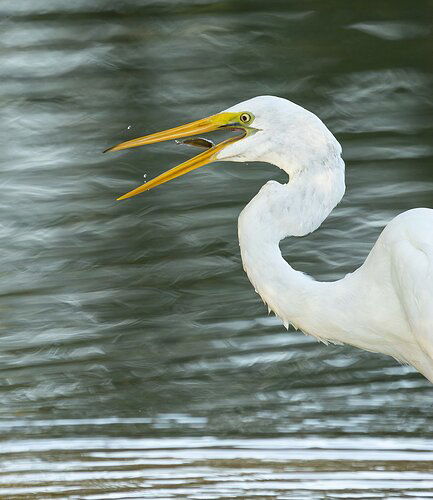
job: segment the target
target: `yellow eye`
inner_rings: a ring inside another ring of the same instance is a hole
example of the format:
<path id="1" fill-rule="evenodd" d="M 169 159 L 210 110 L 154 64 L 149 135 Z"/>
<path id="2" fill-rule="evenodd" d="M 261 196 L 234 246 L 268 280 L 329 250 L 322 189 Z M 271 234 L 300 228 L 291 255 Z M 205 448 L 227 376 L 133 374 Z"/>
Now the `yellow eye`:
<path id="1" fill-rule="evenodd" d="M 240 121 L 244 123 L 247 123 L 251 121 L 252 117 L 249 113 L 245 113 L 245 112 L 240 115 Z"/>

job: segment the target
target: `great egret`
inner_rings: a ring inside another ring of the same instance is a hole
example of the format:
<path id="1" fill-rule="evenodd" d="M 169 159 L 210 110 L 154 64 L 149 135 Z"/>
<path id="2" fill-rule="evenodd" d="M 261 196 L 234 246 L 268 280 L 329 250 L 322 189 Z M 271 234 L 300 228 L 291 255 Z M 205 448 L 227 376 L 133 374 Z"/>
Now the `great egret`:
<path id="1" fill-rule="evenodd" d="M 259 96 L 243 102 L 215 115 L 178 127 L 125 142 L 107 150 L 115 151 L 176 138 L 191 136 L 223 128 L 236 130 L 240 133 L 216 145 L 206 141 L 198 141 L 206 150 L 119 198 L 123 199 L 133 196 L 216 160 L 268 162 L 285 171 L 289 177 L 287 185 L 269 180 L 239 215 L 238 232 L 243 266 L 251 282 L 263 300 L 288 327 L 289 323 L 322 341 L 348 344 L 371 351 L 383 353 L 413 366 L 433 383 L 433 210 L 425 208 L 412 209 L 397 216 L 384 229 L 363 265 L 354 272 L 335 282 L 319 282 L 301 272 L 295 270 L 283 259 L 279 247 L 279 241 L 288 236 L 303 236 L 317 229 L 341 199 L 345 191 L 344 163 L 341 157 L 341 145 L 316 115 L 285 99 L 272 96 Z"/>

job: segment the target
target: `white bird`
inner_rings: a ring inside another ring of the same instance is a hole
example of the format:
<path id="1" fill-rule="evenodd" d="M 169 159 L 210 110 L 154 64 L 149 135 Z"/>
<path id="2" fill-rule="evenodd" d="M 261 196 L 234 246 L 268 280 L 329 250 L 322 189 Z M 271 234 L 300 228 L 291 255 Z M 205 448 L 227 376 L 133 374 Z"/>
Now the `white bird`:
<path id="1" fill-rule="evenodd" d="M 289 324 L 325 342 L 349 344 L 366 350 L 385 354 L 412 365 L 433 383 L 433 210 L 426 208 L 412 209 L 397 216 L 385 227 L 363 265 L 352 273 L 335 282 L 319 282 L 307 275 L 292 268 L 281 255 L 278 243 L 288 236 L 303 236 L 317 229 L 343 197 L 345 190 L 345 176 L 340 144 L 316 115 L 285 99 L 271 96 L 259 96 L 243 102 L 215 115 L 178 127 L 122 143 L 109 150 L 114 151 L 225 128 L 242 132 L 216 145 L 205 141 L 196 141 L 207 150 L 197 156 L 166 172 L 118 199 L 128 198 L 213 161 L 260 161 L 272 164 L 285 171 L 289 177 L 287 185 L 269 180 L 239 215 L 238 232 L 243 266 L 256 291 L 268 306 L 282 321 L 287 328 Z"/>

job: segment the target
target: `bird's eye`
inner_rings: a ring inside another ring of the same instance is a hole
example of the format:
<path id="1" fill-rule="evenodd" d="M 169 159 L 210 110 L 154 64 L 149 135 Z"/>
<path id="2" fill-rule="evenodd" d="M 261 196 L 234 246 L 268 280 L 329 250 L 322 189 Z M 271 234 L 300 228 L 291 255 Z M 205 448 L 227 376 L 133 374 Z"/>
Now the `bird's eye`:
<path id="1" fill-rule="evenodd" d="M 242 113 L 240 116 L 240 121 L 244 123 L 247 123 L 252 120 L 250 119 L 252 118 L 250 114 L 248 113 Z"/>

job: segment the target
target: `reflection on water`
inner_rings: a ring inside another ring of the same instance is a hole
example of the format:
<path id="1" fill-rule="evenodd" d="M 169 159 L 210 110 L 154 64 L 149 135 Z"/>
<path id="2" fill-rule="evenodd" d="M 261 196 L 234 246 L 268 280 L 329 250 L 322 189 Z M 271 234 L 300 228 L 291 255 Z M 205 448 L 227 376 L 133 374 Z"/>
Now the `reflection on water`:
<path id="1" fill-rule="evenodd" d="M 241 269 L 236 232 L 236 215 L 268 178 L 284 179 L 281 172 L 265 164 L 221 164 L 196 171 L 154 191 L 120 204 L 114 198 L 184 159 L 191 151 L 173 143 L 102 156 L 101 151 L 117 142 L 208 115 L 249 97 L 266 93 L 287 97 L 320 115 L 341 141 L 347 165 L 347 195 L 320 230 L 308 237 L 283 242 L 283 252 L 295 267 L 322 279 L 337 279 L 361 264 L 386 221 L 410 207 L 432 206 L 432 168 L 431 29 L 428 2 L 419 2 L 416 9 L 399 0 L 378 8 L 367 2 L 348 5 L 338 0 L 330 10 L 317 1 L 231 3 L 223 0 L 142 2 L 22 0 L 1 3 L 0 60 L 3 75 L 0 98 L 2 208 L 1 237 L 0 448 L 0 495 L 9 498 L 102 498 L 258 498 L 341 498 L 425 496 L 433 489 L 432 448 L 433 427 L 431 386 L 418 374 L 388 358 L 348 348 L 322 345 L 298 333 L 285 331 L 274 317 L 268 316 Z"/>
<path id="2" fill-rule="evenodd" d="M 4 495 L 15 498 L 29 493 L 55 496 L 59 493 L 78 498 L 162 498 L 286 498 L 289 490 L 292 498 L 329 498 L 329 493 L 334 498 L 371 498 L 371 488 L 382 498 L 381 492 L 388 495 L 397 494 L 403 489 L 413 497 L 427 497 L 433 488 L 433 478 L 431 472 L 431 440 L 403 439 L 398 448 L 394 440 L 361 438 L 354 443 L 351 439 L 331 438 L 218 439 L 209 437 L 193 438 L 142 439 L 86 437 L 86 439 L 30 440 L 15 442 L 12 450 L 7 449 L 0 455 L 10 461 L 0 477 L 0 486 Z M 94 422 L 95 426 L 136 424 L 140 419 Z M 52 423 L 45 422 L 50 428 Z M 33 458 L 37 453 L 38 461 Z"/>

